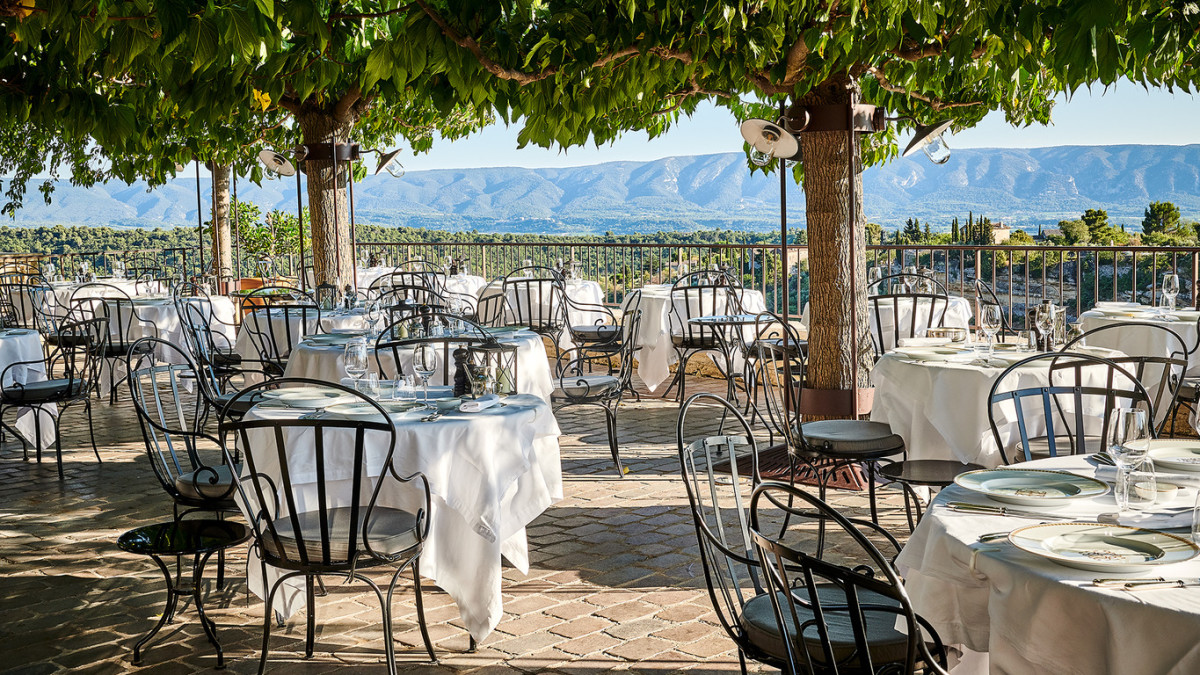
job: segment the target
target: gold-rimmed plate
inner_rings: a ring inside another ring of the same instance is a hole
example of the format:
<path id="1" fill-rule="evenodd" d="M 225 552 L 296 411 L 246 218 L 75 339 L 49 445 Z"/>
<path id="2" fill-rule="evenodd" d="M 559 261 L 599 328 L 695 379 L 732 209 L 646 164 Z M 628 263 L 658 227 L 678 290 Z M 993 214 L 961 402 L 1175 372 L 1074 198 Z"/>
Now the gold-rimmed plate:
<path id="1" fill-rule="evenodd" d="M 955 484 L 999 502 L 1021 505 L 1047 507 L 1062 505 L 1077 500 L 1094 498 L 1108 493 L 1110 487 L 1101 480 L 1065 472 L 1033 469 L 1000 468 L 971 471 L 961 474 L 955 478 Z"/>
<path id="2" fill-rule="evenodd" d="M 1155 530 L 1107 524 L 1079 522 L 1034 524 L 1010 532 L 1008 539 L 1017 548 L 1064 566 L 1091 571 L 1108 572 L 1139 572 L 1151 567 L 1188 561 L 1200 554 L 1200 549 L 1186 538 Z"/>

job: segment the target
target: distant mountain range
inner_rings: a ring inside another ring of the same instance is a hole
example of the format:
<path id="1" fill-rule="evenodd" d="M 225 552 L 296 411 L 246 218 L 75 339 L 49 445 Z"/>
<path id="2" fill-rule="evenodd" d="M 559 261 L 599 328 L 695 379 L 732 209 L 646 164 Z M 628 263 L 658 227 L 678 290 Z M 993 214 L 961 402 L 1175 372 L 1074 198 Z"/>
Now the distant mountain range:
<path id="1" fill-rule="evenodd" d="M 647 162 L 615 162 L 568 168 L 493 168 L 411 171 L 401 179 L 373 175 L 355 186 L 358 222 L 479 231 L 579 234 L 611 232 L 622 234 L 662 230 L 727 229 L 768 230 L 778 226 L 779 185 L 777 177 L 750 172 L 741 152 L 668 158 Z M 913 217 L 944 230 L 955 215 L 964 221 L 970 212 L 1027 229 L 1079 216 L 1087 208 L 1105 208 L 1116 223 L 1138 224 L 1149 201 L 1173 201 L 1188 219 L 1200 219 L 1200 145 L 1176 146 L 1125 145 L 1117 146 L 1068 146 L 1027 149 L 956 149 L 947 165 L 937 166 L 919 156 L 868 169 L 863 177 L 866 218 L 892 228 Z M 141 184 L 111 184 L 84 190 L 60 181 L 49 206 L 31 189 L 15 225 L 75 224 L 149 227 L 196 224 L 196 179 L 180 178 L 150 192 Z M 239 181 L 239 197 L 268 209 L 295 209 L 295 183 L 289 179 L 266 181 L 261 187 Z M 789 219 L 803 224 L 803 189 L 792 185 L 788 193 Z M 201 179 L 201 189 L 207 218 L 209 182 Z"/>

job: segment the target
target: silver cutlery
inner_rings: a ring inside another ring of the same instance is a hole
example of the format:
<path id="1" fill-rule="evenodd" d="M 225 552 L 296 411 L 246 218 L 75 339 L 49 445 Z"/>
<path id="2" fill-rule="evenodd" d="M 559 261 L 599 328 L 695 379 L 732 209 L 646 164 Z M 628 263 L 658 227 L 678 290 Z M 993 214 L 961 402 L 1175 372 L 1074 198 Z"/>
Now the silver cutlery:
<path id="1" fill-rule="evenodd" d="M 1126 582 L 1121 588 L 1128 591 L 1147 590 L 1175 588 L 1200 587 L 1200 578 L 1192 578 L 1188 579 L 1156 579 L 1134 580 Z"/>
<path id="2" fill-rule="evenodd" d="M 978 540 L 979 543 L 986 543 L 1004 540 L 1006 540 L 1010 533 L 1007 531 L 997 532 L 987 533 L 979 535 Z"/>
<path id="3" fill-rule="evenodd" d="M 431 422 L 435 421 L 441 417 L 442 415 L 440 411 L 436 411 L 426 416 L 419 419 L 422 422 Z"/>
<path id="4" fill-rule="evenodd" d="M 946 507 L 957 512 L 985 515 L 995 515 L 1042 520 L 1065 521 L 1074 521 L 1080 518 L 1075 516 L 1052 514 L 1046 514 L 1005 507 L 959 502 L 947 502 Z"/>
<path id="5" fill-rule="evenodd" d="M 1115 578 L 1096 578 L 1092 580 L 1092 585 L 1096 587 L 1105 588 L 1122 589 L 1126 584 L 1132 581 L 1128 578 L 1119 577 Z M 1162 582 L 1167 581 L 1161 577 L 1138 580 L 1136 581 L 1155 582 Z"/>

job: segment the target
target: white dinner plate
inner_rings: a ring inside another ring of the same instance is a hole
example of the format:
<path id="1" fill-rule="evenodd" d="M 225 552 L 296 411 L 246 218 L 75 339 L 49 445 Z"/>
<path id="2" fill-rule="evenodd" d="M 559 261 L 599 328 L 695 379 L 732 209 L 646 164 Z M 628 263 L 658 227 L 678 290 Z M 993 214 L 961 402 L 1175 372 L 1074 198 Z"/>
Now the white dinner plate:
<path id="1" fill-rule="evenodd" d="M 329 330 L 328 333 L 335 336 L 347 336 L 351 337 L 360 336 L 365 336 L 368 332 L 366 329 L 354 328 L 334 327 Z"/>
<path id="2" fill-rule="evenodd" d="M 355 397 L 336 390 L 320 390 L 315 392 L 288 392 L 279 396 L 277 400 L 289 407 L 302 408 L 323 408 L 341 403 L 353 402 Z"/>
<path id="3" fill-rule="evenodd" d="M 1063 505 L 1074 500 L 1093 498 L 1107 493 L 1110 487 L 1103 481 L 1066 472 L 1030 469 L 999 468 L 972 471 L 961 474 L 955 478 L 955 483 L 964 488 L 984 495 L 993 500 L 1012 504 L 1048 507 Z"/>
<path id="4" fill-rule="evenodd" d="M 892 352 L 904 358 L 921 361 L 947 362 L 973 360 L 976 356 L 975 350 L 951 347 L 929 346 L 927 347 L 905 347 L 897 348 Z"/>
<path id="5" fill-rule="evenodd" d="M 351 403 L 340 403 L 326 407 L 325 412 L 341 416 L 352 417 L 378 417 L 378 411 L 374 406 L 360 401 Z M 413 402 L 385 401 L 379 401 L 379 405 L 389 414 L 397 414 L 406 412 L 417 407 L 421 407 L 421 404 Z"/>
<path id="6" fill-rule="evenodd" d="M 304 340 L 313 344 L 324 345 L 344 345 L 355 338 L 355 336 L 339 334 L 309 334 L 304 337 Z"/>
<path id="7" fill-rule="evenodd" d="M 1195 321 L 1200 320 L 1200 311 L 1190 310 L 1177 310 L 1169 313 L 1181 321 Z"/>
<path id="8" fill-rule="evenodd" d="M 1109 318 L 1151 318 L 1156 315 L 1143 309 L 1133 308 L 1097 308 L 1094 310 Z"/>
<path id="9" fill-rule="evenodd" d="M 317 386 L 299 386 L 263 391 L 259 392 L 262 398 L 267 399 L 278 399 L 284 395 L 289 394 L 299 394 L 318 395 L 324 392 L 332 391 L 329 388 Z"/>
<path id="10" fill-rule="evenodd" d="M 1094 304 L 1094 309 L 1122 309 L 1126 310 L 1133 309 L 1140 309 L 1145 307 L 1138 302 L 1114 301 L 1101 301 Z"/>
<path id="11" fill-rule="evenodd" d="M 1047 523 L 1019 528 L 1009 534 L 1009 541 L 1017 548 L 1068 567 L 1098 572 L 1138 572 L 1150 567 L 1187 561 L 1195 557 L 1200 551 L 1195 544 L 1185 538 L 1155 530 L 1095 523 Z"/>
<path id="12" fill-rule="evenodd" d="M 1156 439 L 1151 441 L 1151 447 L 1149 454 L 1156 466 L 1177 471 L 1200 472 L 1200 441 L 1183 439 Z"/>

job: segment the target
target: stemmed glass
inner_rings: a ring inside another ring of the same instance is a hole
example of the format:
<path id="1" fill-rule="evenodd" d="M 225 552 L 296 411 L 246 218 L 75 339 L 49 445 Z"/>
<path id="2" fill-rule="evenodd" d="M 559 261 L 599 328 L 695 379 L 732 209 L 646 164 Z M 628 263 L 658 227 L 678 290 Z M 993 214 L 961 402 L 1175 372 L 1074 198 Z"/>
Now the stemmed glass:
<path id="1" fill-rule="evenodd" d="M 879 293 L 878 282 L 881 281 L 884 275 L 883 270 L 879 265 L 873 265 L 868 271 L 868 290 L 871 295 L 876 295 Z"/>
<path id="2" fill-rule="evenodd" d="M 1052 330 L 1054 325 L 1055 309 L 1053 305 L 1043 303 L 1037 306 L 1035 313 L 1035 324 L 1042 338 L 1044 346 L 1048 350 L 1052 349 Z"/>
<path id="3" fill-rule="evenodd" d="M 417 345 L 413 355 L 412 366 L 415 373 L 421 377 L 426 408 L 435 410 L 436 406 L 430 404 L 428 392 L 428 380 L 437 370 L 440 358 L 439 354 L 433 345 L 426 343 Z"/>
<path id="4" fill-rule="evenodd" d="M 381 331 L 380 323 L 383 315 L 379 299 L 370 299 L 365 306 L 365 311 L 370 333 L 372 337 L 378 337 Z"/>
<path id="5" fill-rule="evenodd" d="M 917 281 L 916 277 L 918 274 L 917 266 L 911 265 L 903 267 L 903 273 L 906 275 L 903 280 L 906 290 L 906 292 L 911 293 L 916 291 L 916 287 Z"/>
<path id="6" fill-rule="evenodd" d="M 1129 474 L 1146 460 L 1149 448 L 1147 415 L 1145 410 L 1133 408 L 1120 408 L 1115 411 L 1113 421 L 1113 430 L 1109 445 L 1109 453 L 1118 470 L 1115 494 L 1118 510 L 1124 513 L 1129 507 Z"/>
<path id="7" fill-rule="evenodd" d="M 360 390 L 360 381 L 367 373 L 369 369 L 367 342 L 362 338 L 356 338 L 347 342 L 344 349 L 345 372 L 355 381 L 355 390 Z"/>
<path id="8" fill-rule="evenodd" d="M 1179 278 L 1177 274 L 1170 273 L 1163 276 L 1162 287 L 1163 305 L 1172 312 L 1175 308 L 1176 297 L 1179 292 Z"/>
<path id="9" fill-rule="evenodd" d="M 987 361 L 990 366 L 994 353 L 994 346 L 993 341 L 1002 324 L 1000 309 L 998 305 L 987 304 L 982 307 L 980 319 L 980 329 L 987 341 Z"/>

